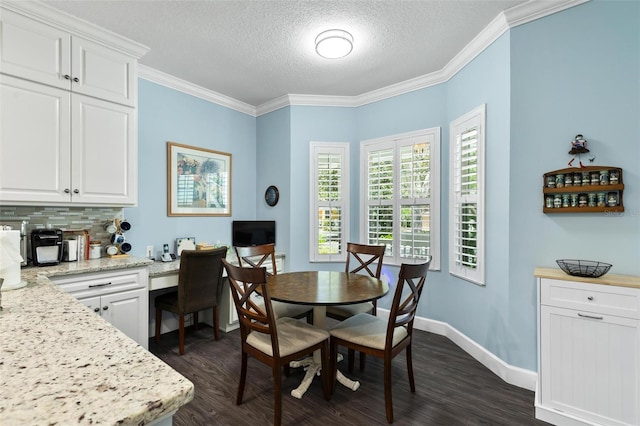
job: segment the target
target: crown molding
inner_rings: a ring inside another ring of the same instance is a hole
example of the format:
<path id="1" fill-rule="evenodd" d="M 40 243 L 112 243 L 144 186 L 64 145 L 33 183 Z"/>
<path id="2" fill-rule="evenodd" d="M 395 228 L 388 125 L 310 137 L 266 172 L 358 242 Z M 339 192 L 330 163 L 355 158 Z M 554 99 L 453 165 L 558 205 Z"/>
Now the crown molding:
<path id="1" fill-rule="evenodd" d="M 140 65 L 140 77 L 157 83 L 250 115 L 259 116 L 289 106 L 324 106 L 357 107 L 447 82 L 509 29 L 582 4 L 591 0 L 565 0 L 549 1 L 531 0 L 501 13 L 492 21 L 440 70 L 408 80 L 355 96 L 331 96 L 296 94 L 287 94 L 257 106 L 253 106 L 153 69 Z"/>
<path id="2" fill-rule="evenodd" d="M 0 7 L 20 14 L 27 15 L 31 18 L 46 24 L 106 46 L 130 56 L 137 58 L 141 57 L 149 51 L 149 47 L 97 26 L 89 22 L 76 17 L 54 8 L 38 1 L 32 1 L 0 0 Z"/>
<path id="3" fill-rule="evenodd" d="M 256 116 L 256 108 L 253 106 L 224 95 L 199 86 L 171 75 L 140 64 L 138 67 L 138 77 L 158 84 L 217 104 L 252 116 Z"/>

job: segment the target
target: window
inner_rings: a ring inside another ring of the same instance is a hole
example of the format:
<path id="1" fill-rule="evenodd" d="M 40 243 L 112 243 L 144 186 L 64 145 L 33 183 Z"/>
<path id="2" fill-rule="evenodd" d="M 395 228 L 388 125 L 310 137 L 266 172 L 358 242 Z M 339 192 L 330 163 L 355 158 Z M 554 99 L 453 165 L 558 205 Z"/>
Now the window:
<path id="1" fill-rule="evenodd" d="M 450 165 L 452 192 L 450 199 L 449 219 L 450 237 L 450 274 L 481 285 L 485 285 L 484 270 L 485 257 L 484 248 L 484 171 L 485 126 L 486 106 L 482 105 L 451 123 L 450 130 Z"/>
<path id="2" fill-rule="evenodd" d="M 420 263 L 430 255 L 432 256 L 431 268 L 436 270 L 440 268 L 439 253 L 439 210 L 439 162 L 440 128 L 435 128 L 363 142 L 361 146 L 361 217 L 366 218 L 361 223 L 361 240 L 368 244 L 386 244 L 385 264 Z"/>
<path id="3" fill-rule="evenodd" d="M 331 261 L 346 261 L 346 247 L 349 225 L 349 175 L 348 171 L 349 157 L 349 145 L 345 143 L 322 143 L 312 142 L 310 146 L 310 185 L 311 203 L 310 228 L 311 232 L 310 245 L 310 262 Z"/>

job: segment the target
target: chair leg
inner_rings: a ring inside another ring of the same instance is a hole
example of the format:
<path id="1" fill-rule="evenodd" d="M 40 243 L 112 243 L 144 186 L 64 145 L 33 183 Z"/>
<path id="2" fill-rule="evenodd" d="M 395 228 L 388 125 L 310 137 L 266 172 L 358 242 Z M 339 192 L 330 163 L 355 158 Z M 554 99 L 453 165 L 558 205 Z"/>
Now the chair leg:
<path id="1" fill-rule="evenodd" d="M 348 351 L 348 371 L 351 372 L 353 371 L 354 365 L 355 359 L 354 361 L 355 356 L 355 352 L 353 349 L 349 348 Z"/>
<path id="2" fill-rule="evenodd" d="M 366 354 L 364 352 L 360 352 L 359 355 L 360 367 L 360 371 L 364 371 L 365 369 L 366 358 Z"/>
<path id="3" fill-rule="evenodd" d="M 184 339 L 185 329 L 184 325 L 185 323 L 184 315 L 180 315 L 179 318 L 179 351 L 180 355 L 184 355 L 184 343 L 185 337 Z"/>
<path id="4" fill-rule="evenodd" d="M 330 373 L 327 379 L 329 383 L 329 389 L 331 394 L 333 394 L 335 389 L 335 385 L 337 374 L 337 345 L 332 337 L 330 339 L 329 364 L 330 369 Z"/>
<path id="5" fill-rule="evenodd" d="M 219 340 L 219 310 L 218 305 L 215 305 L 213 309 L 213 315 L 214 333 L 214 337 L 216 341 Z"/>
<path id="6" fill-rule="evenodd" d="M 385 402 L 386 416 L 388 423 L 393 423 L 393 412 L 392 397 L 391 388 L 392 384 L 391 377 L 391 357 L 385 357 L 384 362 L 384 388 Z"/>
<path id="7" fill-rule="evenodd" d="M 281 426 L 281 407 L 282 403 L 281 388 L 281 366 L 279 362 L 276 362 L 272 369 L 274 384 L 274 426 Z"/>
<path id="8" fill-rule="evenodd" d="M 194 329 L 197 330 L 198 328 L 199 321 L 198 316 L 198 311 L 194 311 L 196 312 L 193 312 L 193 321 Z"/>
<path id="9" fill-rule="evenodd" d="M 323 390 L 324 397 L 328 402 L 331 398 L 330 381 L 331 374 L 333 371 L 333 365 L 330 360 L 330 350 L 328 341 L 322 345 L 321 350 L 321 359 L 322 371 L 321 375 Z"/>
<path id="10" fill-rule="evenodd" d="M 247 358 L 248 358 L 247 354 L 243 350 L 241 360 L 241 372 L 238 390 L 236 404 L 239 405 L 242 403 L 243 395 L 245 384 L 247 372 Z"/>
<path id="11" fill-rule="evenodd" d="M 160 335 L 162 316 L 162 309 L 156 307 L 155 331 L 155 340 L 158 344 L 160 341 Z"/>
<path id="12" fill-rule="evenodd" d="M 412 393 L 415 393 L 415 384 L 412 365 L 412 355 L 411 344 L 409 344 L 406 348 L 406 358 L 408 374 L 409 378 L 410 388 Z"/>

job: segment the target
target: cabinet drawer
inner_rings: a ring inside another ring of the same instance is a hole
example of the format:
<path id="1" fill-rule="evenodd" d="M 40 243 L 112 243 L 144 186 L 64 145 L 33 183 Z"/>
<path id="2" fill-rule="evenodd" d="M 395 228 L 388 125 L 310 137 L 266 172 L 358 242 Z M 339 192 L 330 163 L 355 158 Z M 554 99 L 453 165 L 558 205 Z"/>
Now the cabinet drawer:
<path id="1" fill-rule="evenodd" d="M 62 289 L 78 298 L 100 295 L 129 290 L 133 290 L 148 287 L 146 269 L 126 269 L 106 272 L 84 274 L 61 277 L 51 277 L 51 280 L 55 283 Z"/>
<path id="2" fill-rule="evenodd" d="M 629 318 L 640 319 L 640 290 L 632 288 L 558 280 L 541 278 L 541 304 L 546 305 L 595 312 Z"/>

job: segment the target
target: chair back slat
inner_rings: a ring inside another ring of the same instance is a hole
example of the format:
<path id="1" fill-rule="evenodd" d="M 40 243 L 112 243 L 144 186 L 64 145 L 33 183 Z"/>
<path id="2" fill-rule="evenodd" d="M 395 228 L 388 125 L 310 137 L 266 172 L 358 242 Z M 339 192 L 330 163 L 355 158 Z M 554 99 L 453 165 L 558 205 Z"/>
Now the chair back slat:
<path id="1" fill-rule="evenodd" d="M 277 273 L 275 255 L 275 244 L 263 244 L 263 245 L 240 247 L 242 246 L 236 246 L 234 247 L 240 268 L 248 265 L 254 268 L 261 268 L 265 262 L 271 263 L 272 272 L 267 271 L 267 275 L 274 275 Z M 262 256 L 256 261 L 257 256 Z"/>
<path id="2" fill-rule="evenodd" d="M 271 335 L 272 348 L 274 357 L 279 357 L 279 349 L 277 332 L 271 300 L 267 288 L 267 275 L 265 267 L 239 267 L 229 264 L 226 260 L 222 260 L 226 270 L 231 291 L 240 325 L 242 341 L 246 341 L 246 337 L 252 332 L 257 332 Z M 264 305 L 256 304 L 254 294 L 261 294 Z"/>
<path id="3" fill-rule="evenodd" d="M 222 261 L 225 257 L 227 250 L 225 246 L 217 249 L 207 250 L 182 250 L 181 255 L 178 282 L 178 309 L 184 313 L 188 313 L 208 308 L 219 304 L 222 296 L 222 278 L 223 268 Z"/>
<path id="4" fill-rule="evenodd" d="M 398 279 L 390 312 L 386 338 L 386 346 L 387 350 L 391 350 L 394 330 L 405 325 L 410 338 L 413 328 L 413 324 L 420 299 L 424 286 L 431 258 L 430 256 L 426 263 L 418 264 L 402 264 L 399 272 Z M 403 299 L 403 293 L 405 289 L 409 289 L 407 294 Z"/>
<path id="5" fill-rule="evenodd" d="M 368 245 L 353 243 L 347 243 L 347 258 L 345 267 L 345 271 L 349 273 L 358 273 L 363 270 L 367 272 L 371 277 L 380 278 L 380 277 L 386 245 Z M 375 266 L 373 271 L 370 266 Z"/>

